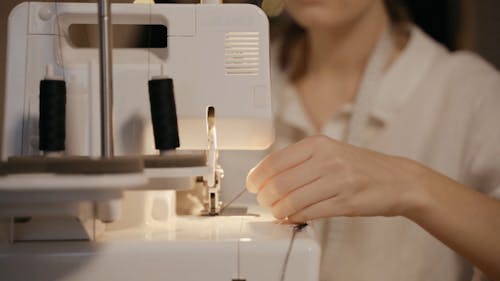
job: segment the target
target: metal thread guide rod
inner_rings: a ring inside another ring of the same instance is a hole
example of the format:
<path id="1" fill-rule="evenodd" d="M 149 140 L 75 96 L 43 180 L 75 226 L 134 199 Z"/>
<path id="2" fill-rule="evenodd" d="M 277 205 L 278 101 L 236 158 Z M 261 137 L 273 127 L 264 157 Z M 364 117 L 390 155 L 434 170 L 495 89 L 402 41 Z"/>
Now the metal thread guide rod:
<path id="1" fill-rule="evenodd" d="M 105 158 L 110 158 L 114 156 L 113 137 L 113 81 L 112 77 L 113 73 L 112 56 L 112 40 L 111 7 L 110 0 L 98 0 L 98 13 L 99 21 L 100 43 L 99 49 L 100 69 L 100 90 L 101 112 L 101 156 Z"/>

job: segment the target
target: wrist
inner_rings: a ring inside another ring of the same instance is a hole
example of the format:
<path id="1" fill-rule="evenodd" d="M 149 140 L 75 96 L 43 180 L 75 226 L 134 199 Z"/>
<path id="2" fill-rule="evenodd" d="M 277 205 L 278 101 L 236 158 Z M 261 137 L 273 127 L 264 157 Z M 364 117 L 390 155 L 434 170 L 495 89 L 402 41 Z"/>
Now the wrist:
<path id="1" fill-rule="evenodd" d="M 408 159 L 404 159 L 407 163 L 404 165 L 407 178 L 403 194 L 402 194 L 400 202 L 401 207 L 399 215 L 403 216 L 411 220 L 416 222 L 423 216 L 431 210 L 434 203 L 432 192 L 432 187 L 435 183 L 435 178 L 434 176 L 435 172 L 424 166 L 414 161 Z"/>

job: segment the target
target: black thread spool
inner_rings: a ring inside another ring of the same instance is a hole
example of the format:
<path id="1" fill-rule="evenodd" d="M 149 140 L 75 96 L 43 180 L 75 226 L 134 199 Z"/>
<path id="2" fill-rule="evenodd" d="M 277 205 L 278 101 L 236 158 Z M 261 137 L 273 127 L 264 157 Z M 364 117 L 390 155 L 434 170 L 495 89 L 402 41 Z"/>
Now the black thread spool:
<path id="1" fill-rule="evenodd" d="M 39 150 L 46 152 L 60 152 L 65 150 L 65 128 L 66 86 L 65 81 L 54 79 L 45 79 L 40 81 L 40 88 L 39 127 Z"/>
<path id="2" fill-rule="evenodd" d="M 160 78 L 158 79 L 153 79 L 149 81 L 149 92 L 151 115 L 155 140 L 155 147 L 161 152 L 175 149 L 180 146 L 178 130 L 177 116 L 174 93 L 173 80 L 169 78 Z"/>

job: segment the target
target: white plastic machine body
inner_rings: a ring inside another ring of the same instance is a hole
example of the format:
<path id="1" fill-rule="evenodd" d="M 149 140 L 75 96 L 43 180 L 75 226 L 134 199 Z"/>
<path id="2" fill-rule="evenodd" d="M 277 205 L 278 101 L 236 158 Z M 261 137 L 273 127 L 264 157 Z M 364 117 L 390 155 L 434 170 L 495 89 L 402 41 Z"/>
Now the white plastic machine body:
<path id="1" fill-rule="evenodd" d="M 147 83 L 152 76 L 160 76 L 162 65 L 166 75 L 174 79 L 181 149 L 207 149 L 206 113 L 208 105 L 216 109 L 218 144 L 219 149 L 263 149 L 273 142 L 273 129 L 270 99 L 268 24 L 264 14 L 251 6 L 245 5 L 141 5 L 113 5 L 113 24 L 162 25 L 168 27 L 168 45 L 167 49 L 115 49 L 113 53 L 114 83 L 115 155 L 154 153 L 152 134 L 148 129 L 150 119 Z M 74 24 L 96 24 L 96 4 L 45 4 L 31 2 L 17 7 L 11 14 L 8 37 L 7 87 L 3 157 L 15 155 L 36 153 L 37 121 L 37 106 L 39 81 L 44 77 L 46 64 L 64 65 L 64 69 L 56 68 L 57 74 L 66 78 L 69 105 L 77 104 L 68 111 L 68 127 L 67 154 L 100 156 L 99 101 L 99 61 L 97 49 L 74 47 L 69 38 L 69 27 Z M 242 51 L 236 59 L 230 51 L 238 48 L 238 43 L 249 44 L 255 48 Z M 234 69 L 236 63 L 243 66 Z"/>
<path id="2" fill-rule="evenodd" d="M 113 50 L 114 110 L 114 137 L 115 155 L 147 155 L 156 154 L 151 123 L 147 82 L 154 76 L 167 75 L 174 81 L 181 154 L 186 150 L 208 151 L 208 162 L 200 167 L 173 167 L 163 170 L 146 169 L 143 173 L 118 177 L 83 175 L 62 176 L 52 175 L 0 175 L 0 239 L 0 279 L 5 280 L 259 280 L 280 280 L 292 232 L 291 226 L 276 224 L 270 216 L 260 209 L 250 206 L 246 214 L 231 216 L 177 216 L 175 192 L 167 189 L 190 189 L 200 177 L 209 181 L 218 167 L 209 154 L 221 149 L 264 149 L 273 142 L 273 125 L 270 93 L 268 20 L 256 6 L 240 4 L 188 4 L 150 5 L 116 4 L 112 7 L 114 24 L 143 25 L 165 25 L 168 31 L 168 45 L 166 49 L 141 48 L 123 48 Z M 67 86 L 66 123 L 66 155 L 99 157 L 100 151 L 99 57 L 96 48 L 78 48 L 70 41 L 69 30 L 72 24 L 97 24 L 97 4 L 27 2 L 16 7 L 9 16 L 7 59 L 7 76 L 2 154 L 4 160 L 14 156 L 39 155 L 38 144 L 39 85 L 47 65 L 54 65 L 56 75 L 64 77 Z M 285 281 L 307 281 L 318 280 L 319 250 L 313 229 L 307 228 L 297 234 L 286 269 Z M 217 135 L 208 136 L 207 111 L 210 106 L 215 109 Z"/>

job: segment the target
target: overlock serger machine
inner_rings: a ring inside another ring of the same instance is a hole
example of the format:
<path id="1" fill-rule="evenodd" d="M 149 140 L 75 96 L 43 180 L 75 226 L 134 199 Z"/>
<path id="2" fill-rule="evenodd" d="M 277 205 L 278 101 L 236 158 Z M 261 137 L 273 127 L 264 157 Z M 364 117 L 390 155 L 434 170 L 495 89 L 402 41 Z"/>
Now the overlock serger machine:
<path id="1" fill-rule="evenodd" d="M 254 206 L 227 207 L 220 199 L 223 171 L 218 162 L 218 150 L 248 150 L 265 149 L 273 142 L 273 127 L 270 91 L 268 21 L 264 13 L 256 6 L 244 4 L 170 4 L 166 5 L 114 4 L 101 0 L 97 4 L 71 3 L 25 2 L 16 7 L 9 16 L 2 156 L 0 167 L 0 280 L 204 280 L 225 281 L 318 280 L 319 250 L 313 229 L 277 223 L 264 211 Z M 112 39 L 131 34 L 112 34 L 120 26 L 132 26 L 139 31 L 139 44 L 112 47 Z M 91 30 L 96 27 L 99 48 L 78 44 L 78 30 Z M 184 193 L 183 200 L 175 197 L 178 190 L 196 190 Z M 180 214 L 179 208 L 190 209 L 190 214 Z"/>

